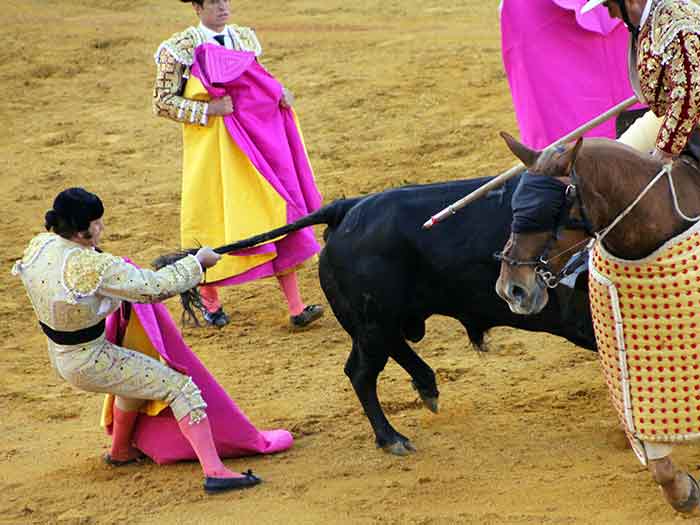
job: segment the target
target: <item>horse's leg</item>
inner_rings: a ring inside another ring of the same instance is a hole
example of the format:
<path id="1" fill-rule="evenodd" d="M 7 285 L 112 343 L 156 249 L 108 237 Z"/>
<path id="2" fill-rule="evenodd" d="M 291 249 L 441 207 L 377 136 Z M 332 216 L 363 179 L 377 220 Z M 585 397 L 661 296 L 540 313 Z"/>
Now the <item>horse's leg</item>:
<path id="1" fill-rule="evenodd" d="M 389 354 L 411 377 L 413 386 L 420 396 L 425 406 L 434 413 L 438 413 L 438 401 L 439 393 L 435 378 L 435 374 L 429 365 L 428 366 L 402 338 L 389 347 Z"/>
<path id="2" fill-rule="evenodd" d="M 384 414 L 377 395 L 377 377 L 386 365 L 389 356 L 383 343 L 374 343 L 370 345 L 366 340 L 360 343 L 353 338 L 353 347 L 345 366 L 345 373 L 349 378 L 374 432 L 377 446 L 395 455 L 407 455 L 415 450 L 409 439 L 397 432 L 392 426 Z"/>
<path id="3" fill-rule="evenodd" d="M 660 487 L 665 498 L 676 511 L 689 514 L 700 514 L 700 489 L 694 478 L 677 467 L 670 458 L 671 447 L 667 446 L 645 443 L 645 447 L 649 458 L 647 467 L 654 479 Z"/>

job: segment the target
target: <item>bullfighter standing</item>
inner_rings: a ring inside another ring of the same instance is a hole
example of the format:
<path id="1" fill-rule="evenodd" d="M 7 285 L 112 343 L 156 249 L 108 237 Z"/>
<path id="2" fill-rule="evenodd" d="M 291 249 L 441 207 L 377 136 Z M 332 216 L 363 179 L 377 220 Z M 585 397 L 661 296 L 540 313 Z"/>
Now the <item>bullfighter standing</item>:
<path id="1" fill-rule="evenodd" d="M 155 55 L 157 73 L 153 96 L 153 106 L 155 114 L 183 124 L 183 160 L 181 222 L 181 246 L 188 248 L 199 244 L 218 246 L 287 224 L 319 208 L 322 200 L 315 183 L 292 104 L 293 96 L 257 63 L 262 49 L 254 31 L 250 28 L 227 24 L 230 14 L 229 0 L 181 0 L 192 5 L 201 23 L 174 35 L 160 45 Z M 230 321 L 219 300 L 217 288 L 275 275 L 287 300 L 291 329 L 303 328 L 323 315 L 321 305 L 305 305 L 300 296 L 296 274 L 297 267 L 320 251 L 310 227 L 246 251 L 225 257 L 208 275 L 209 284 L 200 288 L 206 322 L 219 328 Z"/>

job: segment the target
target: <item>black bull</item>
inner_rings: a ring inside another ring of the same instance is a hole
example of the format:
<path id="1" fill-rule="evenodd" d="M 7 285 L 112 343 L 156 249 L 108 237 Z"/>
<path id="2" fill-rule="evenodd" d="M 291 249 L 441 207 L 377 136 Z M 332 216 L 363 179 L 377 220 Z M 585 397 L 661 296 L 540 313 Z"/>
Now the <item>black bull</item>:
<path id="1" fill-rule="evenodd" d="M 321 286 L 337 319 L 352 339 L 352 350 L 344 367 L 375 433 L 377 445 L 399 455 L 414 450 L 409 440 L 394 429 L 383 412 L 376 390 L 378 376 L 391 356 L 411 376 L 414 386 L 427 406 L 436 411 L 438 394 L 434 371 L 406 343 L 420 341 L 425 333 L 425 320 L 433 314 L 449 316 L 461 322 L 473 344 L 481 350 L 484 332 L 495 326 L 507 326 L 559 335 L 585 348 L 595 349 L 586 289 L 576 291 L 560 286 L 561 294 L 553 294 L 545 310 L 534 316 L 515 315 L 494 291 L 500 267 L 492 255 L 504 246 L 510 231 L 512 194 L 519 180 L 517 176 L 505 186 L 462 210 L 453 218 L 427 232 L 420 228 L 426 218 L 491 179 L 485 178 L 400 188 L 360 198 L 338 200 L 290 225 L 231 245 L 227 249 L 242 249 L 309 225 L 326 224 L 325 246 L 320 255 L 319 272 Z"/>

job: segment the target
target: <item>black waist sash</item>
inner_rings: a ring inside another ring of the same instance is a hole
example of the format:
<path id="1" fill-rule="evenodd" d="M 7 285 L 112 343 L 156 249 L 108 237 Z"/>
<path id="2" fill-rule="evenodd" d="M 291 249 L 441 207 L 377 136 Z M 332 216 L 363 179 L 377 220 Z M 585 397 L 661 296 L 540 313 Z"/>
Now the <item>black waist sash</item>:
<path id="1" fill-rule="evenodd" d="M 57 344 L 66 346 L 83 344 L 94 340 L 101 336 L 105 330 L 105 319 L 93 326 L 75 331 L 57 331 L 40 321 L 39 323 L 43 331 L 50 340 Z"/>

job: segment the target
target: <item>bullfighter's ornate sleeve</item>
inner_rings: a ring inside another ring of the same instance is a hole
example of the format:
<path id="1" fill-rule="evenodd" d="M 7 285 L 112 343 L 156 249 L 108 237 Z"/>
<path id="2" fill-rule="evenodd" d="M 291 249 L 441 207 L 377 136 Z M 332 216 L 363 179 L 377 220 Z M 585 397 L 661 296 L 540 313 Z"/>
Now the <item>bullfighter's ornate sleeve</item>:
<path id="1" fill-rule="evenodd" d="M 196 258 L 190 255 L 157 271 L 138 268 L 115 256 L 90 250 L 79 249 L 67 256 L 63 273 L 64 286 L 70 299 L 74 302 L 81 298 L 96 294 L 139 303 L 151 303 L 158 302 L 194 287 L 201 281 L 203 274 L 201 266 Z"/>
<path id="2" fill-rule="evenodd" d="M 666 48 L 662 57 L 662 63 L 666 64 L 666 70 L 664 74 L 664 85 L 668 88 L 669 104 L 665 117 L 657 138 L 657 148 L 671 155 L 679 155 L 684 148 L 690 135 L 700 119 L 700 38 L 697 33 L 685 32 L 680 32 L 674 40 Z"/>
<path id="3" fill-rule="evenodd" d="M 153 110 L 156 115 L 168 118 L 180 122 L 205 126 L 208 121 L 207 110 L 209 105 L 205 102 L 187 99 L 182 96 L 186 66 L 179 62 L 167 47 L 162 46 L 156 56 L 157 73 L 153 91 Z"/>

